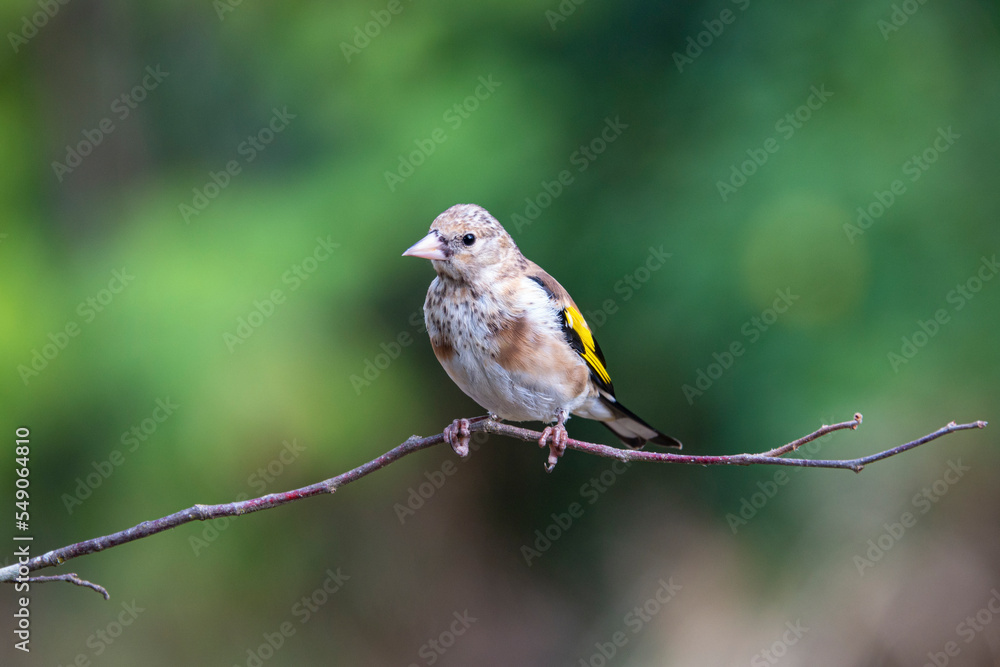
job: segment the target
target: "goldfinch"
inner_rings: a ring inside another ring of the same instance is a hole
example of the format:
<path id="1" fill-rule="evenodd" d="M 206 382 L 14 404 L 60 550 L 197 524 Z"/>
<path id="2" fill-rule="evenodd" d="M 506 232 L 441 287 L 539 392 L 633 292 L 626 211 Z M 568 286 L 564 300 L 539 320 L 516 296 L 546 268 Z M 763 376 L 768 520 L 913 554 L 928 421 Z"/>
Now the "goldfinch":
<path id="1" fill-rule="evenodd" d="M 586 321 L 566 290 L 538 265 L 525 258 L 501 224 L 481 206 L 461 203 L 446 210 L 434 220 L 427 235 L 402 254 L 431 260 L 437 276 L 430 285 L 423 308 L 426 326 L 434 354 L 450 378 L 470 397 L 489 411 L 489 418 L 516 421 L 538 421 L 553 425 L 545 427 L 539 446 L 551 446 L 547 469 L 551 470 L 564 448 L 568 436 L 564 424 L 571 414 L 602 422 L 628 446 L 639 449 L 649 442 L 679 449 L 682 443 L 652 427 L 617 401 L 603 354 Z M 469 420 L 459 419 L 445 429 L 445 438 L 462 456 L 468 452 Z"/>

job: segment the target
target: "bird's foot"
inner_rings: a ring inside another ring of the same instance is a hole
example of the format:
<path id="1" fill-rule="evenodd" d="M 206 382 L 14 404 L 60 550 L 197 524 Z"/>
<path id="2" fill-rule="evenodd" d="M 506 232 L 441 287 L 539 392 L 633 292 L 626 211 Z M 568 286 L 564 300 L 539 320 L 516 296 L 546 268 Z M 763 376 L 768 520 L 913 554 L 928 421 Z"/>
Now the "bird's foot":
<path id="1" fill-rule="evenodd" d="M 561 412 L 558 420 L 555 425 L 545 427 L 539 440 L 539 447 L 549 446 L 549 455 L 545 467 L 546 472 L 552 472 L 559 459 L 566 450 L 566 443 L 569 437 L 566 429 L 564 425 L 565 415 Z"/>
<path id="2" fill-rule="evenodd" d="M 470 421 L 464 418 L 460 418 L 453 421 L 450 425 L 446 426 L 443 432 L 444 439 L 453 449 L 458 456 L 465 458 L 469 453 L 469 444 L 471 435 L 470 428 Z"/>

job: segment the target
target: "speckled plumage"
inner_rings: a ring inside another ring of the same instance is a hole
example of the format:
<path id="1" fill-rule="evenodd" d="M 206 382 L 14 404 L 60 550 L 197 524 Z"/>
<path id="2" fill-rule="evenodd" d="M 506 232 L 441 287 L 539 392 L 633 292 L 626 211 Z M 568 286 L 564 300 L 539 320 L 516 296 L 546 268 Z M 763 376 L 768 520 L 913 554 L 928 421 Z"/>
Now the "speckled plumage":
<path id="1" fill-rule="evenodd" d="M 435 219 L 427 236 L 404 254 L 431 259 L 438 275 L 430 285 L 424 305 L 425 321 L 433 352 L 451 379 L 469 396 L 499 418 L 516 421 L 562 422 L 572 414 L 606 423 L 628 446 L 642 446 L 647 441 L 678 447 L 680 443 L 654 429 L 616 402 L 600 349 L 566 289 L 540 267 L 524 257 L 508 233 L 485 209 L 469 203 L 450 207 Z"/>

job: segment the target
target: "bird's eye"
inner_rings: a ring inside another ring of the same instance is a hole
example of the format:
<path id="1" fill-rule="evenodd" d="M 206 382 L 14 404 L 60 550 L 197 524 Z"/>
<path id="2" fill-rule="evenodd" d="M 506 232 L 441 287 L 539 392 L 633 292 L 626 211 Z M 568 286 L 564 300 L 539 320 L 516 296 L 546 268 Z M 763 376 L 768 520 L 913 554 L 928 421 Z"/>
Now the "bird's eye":
<path id="1" fill-rule="evenodd" d="M 465 246 L 470 246 L 474 244 L 476 239 L 475 235 L 471 233 L 467 233 L 462 237 L 462 241 Z"/>

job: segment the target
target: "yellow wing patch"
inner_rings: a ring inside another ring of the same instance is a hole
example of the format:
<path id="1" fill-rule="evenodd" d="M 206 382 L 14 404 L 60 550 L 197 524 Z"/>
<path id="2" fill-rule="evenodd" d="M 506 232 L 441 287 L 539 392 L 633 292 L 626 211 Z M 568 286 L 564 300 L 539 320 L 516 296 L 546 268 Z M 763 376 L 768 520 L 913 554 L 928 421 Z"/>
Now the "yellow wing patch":
<path id="1" fill-rule="evenodd" d="M 604 363 L 603 357 L 584 318 L 576 307 L 569 305 L 564 309 L 565 325 L 567 331 L 571 331 L 575 340 L 571 340 L 571 343 L 579 343 L 572 345 L 602 382 L 610 386 L 611 380 Z"/>

